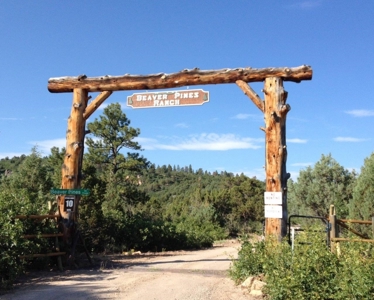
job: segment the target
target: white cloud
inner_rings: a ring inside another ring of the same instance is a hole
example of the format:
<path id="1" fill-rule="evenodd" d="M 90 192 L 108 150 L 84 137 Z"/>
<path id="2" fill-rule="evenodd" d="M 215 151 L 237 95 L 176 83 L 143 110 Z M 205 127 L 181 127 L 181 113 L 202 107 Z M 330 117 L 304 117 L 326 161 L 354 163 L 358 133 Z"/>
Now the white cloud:
<path id="1" fill-rule="evenodd" d="M 189 125 L 185 123 L 177 123 L 179 124 L 175 124 L 175 127 L 184 128 L 189 128 Z"/>
<path id="2" fill-rule="evenodd" d="M 66 139 L 64 138 L 60 138 L 62 139 L 58 139 L 39 141 L 32 141 L 28 143 L 34 146 L 37 146 L 38 150 L 45 155 L 51 154 L 50 153 L 50 149 L 53 147 L 59 147 L 60 149 L 64 147 L 66 147 Z"/>
<path id="3" fill-rule="evenodd" d="M 264 181 L 266 177 L 265 167 L 261 168 L 257 168 L 250 170 L 246 170 L 240 169 L 236 171 L 230 172 L 228 173 L 232 173 L 235 175 L 239 175 L 243 174 L 246 176 L 251 178 L 256 177 L 256 179 Z M 224 167 L 216 167 L 215 169 L 210 171 L 212 173 L 216 171 L 219 173 L 222 172 L 226 171 L 226 168 Z"/>
<path id="4" fill-rule="evenodd" d="M 237 115 L 232 118 L 235 119 L 246 119 L 250 117 L 252 115 L 248 114 L 237 114 Z"/>
<path id="5" fill-rule="evenodd" d="M 245 171 L 235 172 L 233 173 L 240 175 L 242 173 L 248 177 L 252 178 L 255 177 L 257 179 L 262 181 L 266 179 L 266 175 L 265 170 L 264 168 L 260 169 L 254 169 L 249 171 Z"/>
<path id="6" fill-rule="evenodd" d="M 5 121 L 12 121 L 23 120 L 20 118 L 6 117 L 0 117 L 0 120 Z"/>
<path id="7" fill-rule="evenodd" d="M 234 134 L 203 133 L 198 135 L 191 135 L 186 138 L 178 138 L 174 137 L 167 143 L 160 142 L 156 139 L 144 138 L 139 138 L 137 139 L 144 149 L 149 150 L 171 150 L 176 151 L 180 150 L 197 151 L 224 151 L 238 149 L 256 149 L 261 148 L 264 141 L 264 139 L 243 138 Z"/>
<path id="8" fill-rule="evenodd" d="M 261 119 L 262 117 L 263 116 L 252 114 L 246 114 L 240 113 L 231 118 L 233 119 L 237 119 L 241 120 L 250 118 L 255 119 Z"/>
<path id="9" fill-rule="evenodd" d="M 98 110 L 103 110 L 111 103 L 105 103 L 105 102 L 101 104 L 97 109 Z"/>
<path id="10" fill-rule="evenodd" d="M 8 158 L 12 158 L 16 156 L 20 157 L 20 156 L 24 155 L 28 155 L 30 153 L 26 153 L 10 152 L 2 152 L 4 153 L 0 153 L 0 159 L 8 157 Z"/>
<path id="11" fill-rule="evenodd" d="M 317 0 L 313 1 L 314 0 L 311 0 L 307 1 L 300 1 L 297 3 L 288 6 L 291 8 L 306 9 L 311 9 L 315 7 L 320 6 L 322 2 L 321 0 Z"/>
<path id="12" fill-rule="evenodd" d="M 348 167 L 346 168 L 349 172 L 353 173 L 351 172 L 355 172 L 356 174 L 360 174 L 361 168 L 353 167 Z"/>
<path id="13" fill-rule="evenodd" d="M 300 144 L 307 143 L 307 140 L 305 139 L 294 138 L 292 139 L 287 139 L 287 143 L 295 143 Z"/>
<path id="14" fill-rule="evenodd" d="M 294 180 L 292 181 L 297 181 L 298 177 L 299 177 L 300 171 L 291 171 L 289 172 L 291 176 L 290 175 L 290 179 Z"/>
<path id="15" fill-rule="evenodd" d="M 356 138 L 352 137 L 337 137 L 333 139 L 334 141 L 339 142 L 362 142 L 370 140 L 368 139 Z"/>
<path id="16" fill-rule="evenodd" d="M 131 109 L 129 106 L 128 107 L 126 102 L 116 102 L 120 104 L 122 110 Z M 101 104 L 97 110 L 104 110 L 104 108 L 105 108 L 109 105 L 113 103 L 105 103 L 105 102 Z"/>
<path id="17" fill-rule="evenodd" d="M 291 164 L 291 166 L 298 167 L 307 167 L 313 165 L 313 163 L 311 162 L 306 162 L 304 163 L 295 163 Z"/>
<path id="18" fill-rule="evenodd" d="M 352 110 L 348 111 L 345 111 L 345 113 L 349 114 L 355 117 L 367 117 L 374 116 L 374 110 Z"/>

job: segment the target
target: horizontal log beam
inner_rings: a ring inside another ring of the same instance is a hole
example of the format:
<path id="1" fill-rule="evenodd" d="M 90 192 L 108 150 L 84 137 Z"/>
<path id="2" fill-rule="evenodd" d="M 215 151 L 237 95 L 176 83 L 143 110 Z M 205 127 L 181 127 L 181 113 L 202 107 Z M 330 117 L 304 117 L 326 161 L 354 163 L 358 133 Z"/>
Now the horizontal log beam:
<path id="1" fill-rule="evenodd" d="M 342 238 L 332 238 L 331 240 L 334 242 L 340 242 L 344 241 L 349 242 L 361 242 L 374 243 L 374 240 L 372 239 L 358 239 Z"/>
<path id="2" fill-rule="evenodd" d="M 53 252 L 51 253 L 39 254 L 35 254 L 23 255 L 19 256 L 20 259 L 31 258 L 45 257 L 58 256 L 66 255 L 66 252 Z"/>
<path id="3" fill-rule="evenodd" d="M 357 220 L 341 219 L 337 219 L 338 222 L 347 223 L 363 224 L 370 225 L 374 222 L 371 221 L 361 220 Z"/>
<path id="4" fill-rule="evenodd" d="M 65 235 L 62 233 L 51 233 L 49 234 L 36 234 L 24 235 L 21 237 L 25 239 L 40 238 L 46 238 L 57 237 L 61 237 Z"/>
<path id="5" fill-rule="evenodd" d="M 261 82 L 270 77 L 279 77 L 286 81 L 299 82 L 303 80 L 312 80 L 312 70 L 310 66 L 303 65 L 298 67 L 288 68 L 289 67 L 255 69 L 250 67 L 246 68 L 211 70 L 187 69 L 180 72 L 168 74 L 163 73 L 147 75 L 130 75 L 116 76 L 88 77 L 84 75 L 76 77 L 68 77 L 50 78 L 48 82 L 48 90 L 53 93 L 71 92 L 77 88 L 86 90 L 89 92 L 110 91 L 131 90 L 147 90 L 179 87 L 184 86 L 214 84 L 233 83 L 239 80 L 246 82 Z"/>
<path id="6" fill-rule="evenodd" d="M 37 219 L 35 220 L 42 219 L 51 219 L 60 217 L 57 215 L 17 215 L 13 218 L 16 219 Z"/>
<path id="7" fill-rule="evenodd" d="M 366 234 L 362 234 L 359 232 L 349 227 L 349 226 L 342 222 L 339 221 L 341 220 L 336 220 L 336 223 L 340 226 L 348 230 L 354 234 L 364 239 L 368 239 L 368 236 Z"/>

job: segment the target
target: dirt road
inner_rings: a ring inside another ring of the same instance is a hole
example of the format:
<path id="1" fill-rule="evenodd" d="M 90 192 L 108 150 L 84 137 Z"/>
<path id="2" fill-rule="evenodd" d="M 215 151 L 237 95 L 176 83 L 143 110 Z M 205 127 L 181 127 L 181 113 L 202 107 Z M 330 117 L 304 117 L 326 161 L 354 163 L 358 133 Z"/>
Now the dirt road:
<path id="1" fill-rule="evenodd" d="M 240 244 L 231 242 L 224 245 L 218 245 L 210 249 L 197 251 L 186 251 L 157 254 L 146 254 L 132 257 L 120 256 L 111 257 L 111 259 L 101 263 L 101 267 L 83 270 L 65 271 L 61 273 L 55 273 L 31 278 L 11 292 L 0 297 L 5 300 L 11 299 L 24 300 L 72 299 L 76 300 L 91 299 L 162 300 L 226 300 L 230 299 L 241 300 L 251 299 L 249 295 L 238 287 L 228 278 L 227 274 L 232 258 L 236 256 Z"/>

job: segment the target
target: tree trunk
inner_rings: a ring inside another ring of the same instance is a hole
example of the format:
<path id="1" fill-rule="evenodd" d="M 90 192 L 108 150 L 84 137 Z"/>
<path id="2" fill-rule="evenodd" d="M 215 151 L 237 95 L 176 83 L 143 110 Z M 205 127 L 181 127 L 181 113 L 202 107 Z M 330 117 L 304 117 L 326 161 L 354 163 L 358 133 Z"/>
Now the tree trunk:
<path id="1" fill-rule="evenodd" d="M 286 171 L 287 150 L 286 145 L 286 116 L 291 107 L 286 103 L 287 93 L 283 88 L 283 80 L 278 77 L 270 77 L 265 80 L 264 88 L 265 100 L 264 110 L 266 129 L 265 127 L 266 141 L 266 152 L 265 156 L 266 166 L 266 192 L 282 192 L 282 218 L 266 218 L 265 223 L 265 234 L 274 236 L 279 240 L 287 234 L 287 181 L 290 176 Z"/>
<path id="2" fill-rule="evenodd" d="M 74 89 L 71 113 L 68 119 L 68 125 L 66 139 L 66 151 L 64 159 L 64 163 L 62 169 L 62 180 L 61 189 L 77 189 L 80 185 L 81 178 L 80 162 L 84 147 L 85 120 L 83 116 L 87 103 L 87 91 L 80 89 Z M 66 212 L 64 209 L 64 200 L 65 196 L 60 196 L 59 206 L 61 218 L 75 220 L 76 218 L 76 209 L 78 205 L 78 201 L 74 201 L 76 202 L 73 209 L 73 213 Z"/>

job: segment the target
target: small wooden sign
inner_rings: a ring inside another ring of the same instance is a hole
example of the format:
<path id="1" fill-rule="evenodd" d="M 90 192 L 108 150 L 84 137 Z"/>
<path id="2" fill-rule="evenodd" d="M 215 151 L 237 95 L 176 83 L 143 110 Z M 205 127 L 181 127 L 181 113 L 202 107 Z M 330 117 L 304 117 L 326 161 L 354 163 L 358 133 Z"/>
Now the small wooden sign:
<path id="1" fill-rule="evenodd" d="M 127 106 L 134 108 L 142 108 L 165 107 L 186 106 L 197 105 L 201 105 L 209 101 L 209 92 L 199 89 L 197 90 L 168 91 L 163 92 L 149 93 L 135 93 L 127 98 Z"/>
<path id="2" fill-rule="evenodd" d="M 264 210 L 265 214 L 265 218 L 271 218 L 282 219 L 283 215 L 283 210 L 281 205 L 265 205 Z"/>

